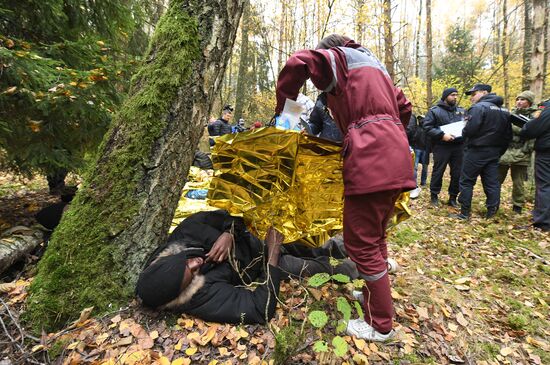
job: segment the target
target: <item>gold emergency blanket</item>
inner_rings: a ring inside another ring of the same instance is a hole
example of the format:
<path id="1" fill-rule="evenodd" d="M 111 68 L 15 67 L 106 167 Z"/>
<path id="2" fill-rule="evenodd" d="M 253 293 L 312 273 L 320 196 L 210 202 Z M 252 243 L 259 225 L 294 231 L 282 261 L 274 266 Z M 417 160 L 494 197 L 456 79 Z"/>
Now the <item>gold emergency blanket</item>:
<path id="1" fill-rule="evenodd" d="M 217 138 L 212 157 L 214 164 L 215 174 L 209 186 L 208 205 L 228 210 L 232 215 L 241 215 L 252 232 L 260 238 L 264 238 L 268 228 L 272 225 L 284 235 L 286 243 L 299 241 L 313 247 L 319 247 L 331 236 L 342 230 L 343 198 L 342 162 L 340 156 L 340 145 L 323 139 L 291 131 L 269 127 L 241 133 L 227 135 Z M 411 216 L 407 206 L 408 192 L 399 197 L 390 225 L 394 225 Z"/>

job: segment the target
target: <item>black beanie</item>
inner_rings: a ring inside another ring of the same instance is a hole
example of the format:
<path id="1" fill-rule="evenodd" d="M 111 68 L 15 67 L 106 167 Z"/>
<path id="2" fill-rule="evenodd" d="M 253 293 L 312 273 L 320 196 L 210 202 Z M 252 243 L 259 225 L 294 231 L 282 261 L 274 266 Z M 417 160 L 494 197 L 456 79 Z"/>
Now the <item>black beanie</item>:
<path id="1" fill-rule="evenodd" d="M 456 92 L 458 93 L 458 90 L 455 88 L 451 88 L 453 87 L 449 88 L 448 88 L 443 91 L 441 98 L 442 101 L 445 101 L 446 99 L 451 93 Z"/>
<path id="2" fill-rule="evenodd" d="M 136 293 L 142 300 L 144 305 L 155 308 L 168 303 L 177 297 L 180 293 L 181 284 L 184 278 L 187 258 L 187 253 L 183 251 L 177 254 L 159 258 L 157 261 L 150 265 L 141 273 L 137 284 Z"/>

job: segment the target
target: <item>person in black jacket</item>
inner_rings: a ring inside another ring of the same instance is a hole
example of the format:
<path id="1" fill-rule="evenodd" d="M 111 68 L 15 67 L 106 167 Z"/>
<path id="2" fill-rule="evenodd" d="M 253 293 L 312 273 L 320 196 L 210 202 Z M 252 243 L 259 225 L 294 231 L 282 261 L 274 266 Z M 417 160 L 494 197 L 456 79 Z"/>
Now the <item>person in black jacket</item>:
<path id="1" fill-rule="evenodd" d="M 222 115 L 215 121 L 209 125 L 209 132 L 210 136 L 221 136 L 227 134 L 232 134 L 232 129 L 230 123 L 231 119 L 233 115 L 233 108 L 229 105 L 225 105 L 222 110 Z"/>
<path id="2" fill-rule="evenodd" d="M 484 84 L 475 84 L 472 89 L 465 93 L 471 96 L 471 101 L 473 105 L 467 112 L 466 123 L 462 133 L 463 137 L 467 139 L 463 165 L 460 180 L 460 192 L 459 201 L 461 205 L 461 213 L 453 216 L 460 219 L 469 220 L 473 190 L 478 176 L 480 176 L 486 197 L 486 205 L 487 209 L 486 218 L 490 218 L 495 215 L 498 210 L 500 202 L 500 187 L 498 169 L 498 164 L 500 157 L 506 150 L 512 138 L 512 130 L 509 111 L 502 107 L 504 99 L 491 92 L 491 86 Z"/>
<path id="3" fill-rule="evenodd" d="M 523 127 L 520 133 L 521 137 L 528 139 L 536 138 L 534 147 L 536 155 L 535 158 L 535 181 L 536 187 L 535 204 L 535 208 L 533 212 L 533 226 L 541 229 L 545 231 L 550 231 L 550 99 L 541 104 L 542 112 L 539 116 L 526 123 Z"/>
<path id="4" fill-rule="evenodd" d="M 408 125 L 406 131 L 410 147 L 414 150 L 415 155 L 414 168 L 414 177 L 418 187 L 410 192 L 411 199 L 417 199 L 421 190 L 421 189 L 418 185 L 417 175 L 419 162 L 422 166 L 421 179 L 421 187 L 426 185 L 429 160 L 429 148 L 426 134 L 423 128 L 423 117 L 412 114 Z"/>
<path id="5" fill-rule="evenodd" d="M 281 247 L 282 235 L 272 228 L 265 239 L 266 253 L 263 242 L 248 232 L 242 218 L 234 217 L 224 210 L 215 211 L 194 213 L 179 224 L 169 237 L 166 243 L 155 250 L 146 263 L 145 267 L 138 280 L 136 293 L 145 305 L 152 308 L 173 310 L 190 314 L 207 321 L 238 324 L 265 323 L 273 317 L 281 280 L 287 278 L 289 274 L 298 276 L 314 274 L 318 272 L 337 272 L 347 274 L 353 278 L 358 278 L 358 272 L 349 259 L 333 269 L 327 256 L 322 257 L 310 249 L 311 256 L 303 259 L 283 254 L 286 247 Z M 262 282 L 252 291 L 242 286 Z M 298 250 L 304 252 L 305 248 Z"/>
<path id="6" fill-rule="evenodd" d="M 431 139 L 434 164 L 430 181 L 431 203 L 435 206 L 439 205 L 438 195 L 441 191 L 443 176 L 448 164 L 450 168 L 451 179 L 448 191 L 449 193 L 449 199 L 448 204 L 454 207 L 458 207 L 456 200 L 459 190 L 459 182 L 463 156 L 463 138 L 445 133 L 441 130 L 441 126 L 464 120 L 464 109 L 457 106 L 458 92 L 456 88 L 448 88 L 443 91 L 440 101 L 427 112 L 423 126 L 429 139 Z"/>
<path id="7" fill-rule="evenodd" d="M 319 94 L 309 118 L 308 124 L 310 128 L 311 134 L 330 140 L 341 143 L 343 138 L 341 132 L 333 119 L 328 112 L 327 107 L 326 93 Z"/>

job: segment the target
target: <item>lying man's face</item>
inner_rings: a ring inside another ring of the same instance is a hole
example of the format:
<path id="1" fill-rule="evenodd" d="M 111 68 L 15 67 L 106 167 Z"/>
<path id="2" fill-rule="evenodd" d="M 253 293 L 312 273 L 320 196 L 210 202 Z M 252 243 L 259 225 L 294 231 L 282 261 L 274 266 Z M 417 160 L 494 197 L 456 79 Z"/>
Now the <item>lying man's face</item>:
<path id="1" fill-rule="evenodd" d="M 194 277 L 198 274 L 200 269 L 204 262 L 204 259 L 201 257 L 193 257 L 195 258 L 190 258 L 186 260 L 186 267 L 184 277 L 181 284 L 180 290 L 182 291 L 190 284 Z"/>

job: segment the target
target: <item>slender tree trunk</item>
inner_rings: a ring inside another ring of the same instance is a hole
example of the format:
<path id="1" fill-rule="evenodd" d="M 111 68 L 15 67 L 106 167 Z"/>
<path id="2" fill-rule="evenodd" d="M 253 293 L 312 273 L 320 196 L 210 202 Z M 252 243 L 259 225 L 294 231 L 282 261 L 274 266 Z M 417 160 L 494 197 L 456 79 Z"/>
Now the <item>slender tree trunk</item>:
<path id="1" fill-rule="evenodd" d="M 502 30 L 501 49 L 503 68 L 504 97 L 505 106 L 509 107 L 510 98 L 509 91 L 509 81 L 508 58 L 508 36 L 507 31 L 508 25 L 507 0 L 502 0 L 502 22 L 503 26 Z"/>
<path id="2" fill-rule="evenodd" d="M 248 96 L 246 92 L 247 88 L 249 58 L 248 51 L 249 46 L 248 37 L 250 18 L 250 11 L 249 9 L 250 5 L 245 3 L 245 7 L 243 14 L 241 28 L 241 44 L 236 91 L 235 110 L 234 117 L 237 122 L 242 116 L 244 105 Z"/>
<path id="3" fill-rule="evenodd" d="M 533 0 L 533 24 L 532 53 L 530 71 L 530 77 L 531 81 L 530 86 L 530 90 L 535 93 L 535 97 L 536 101 L 540 101 L 542 98 L 544 83 L 544 65 L 545 43 L 545 37 L 544 33 L 546 18 L 546 4 L 547 0 Z"/>
<path id="4" fill-rule="evenodd" d="M 278 50 L 278 65 L 277 74 L 282 70 L 283 64 L 285 60 L 283 59 L 284 41 L 285 32 L 286 18 L 286 4 L 285 0 L 281 2 L 282 9 L 281 10 L 281 20 L 279 26 L 280 27 L 279 31 Z"/>
<path id="5" fill-rule="evenodd" d="M 393 39 L 391 19 L 391 15 L 392 7 L 391 0 L 383 0 L 383 17 L 384 39 L 384 60 L 386 68 L 392 80 L 396 79 L 395 78 L 394 60 L 393 47 Z"/>
<path id="6" fill-rule="evenodd" d="M 532 7 L 532 0 L 524 0 L 523 26 L 524 30 L 523 39 L 522 69 L 522 90 L 528 90 L 530 86 L 530 65 L 532 50 L 532 42 L 533 26 L 530 15 Z"/>
<path id="7" fill-rule="evenodd" d="M 426 45 L 427 59 L 426 72 L 427 98 L 426 96 L 427 110 L 431 107 L 433 98 L 432 93 L 432 44 L 431 11 L 431 0 L 426 0 Z"/>
<path id="8" fill-rule="evenodd" d="M 547 87 L 548 85 L 547 78 L 549 74 L 547 64 L 548 66 L 548 59 L 550 56 L 550 4 L 550 0 L 547 0 L 545 4 L 545 23 L 544 28 L 545 46 L 545 50 L 543 64 L 543 95 L 548 98 Z"/>
<path id="9" fill-rule="evenodd" d="M 83 307 L 94 306 L 100 313 L 126 304 L 133 293 L 137 277 L 148 255 L 165 240 L 195 151 L 216 94 L 219 88 L 231 51 L 243 7 L 244 0 L 173 0 L 157 26 L 144 62 L 134 78 L 128 99 L 115 116 L 111 128 L 100 147 L 97 160 L 85 177 L 83 184 L 54 234 L 47 250 L 39 264 L 38 273 L 33 282 L 26 318 L 36 329 L 57 327 L 78 316 Z"/>
<path id="10" fill-rule="evenodd" d="M 422 3 L 423 5 L 422 0 L 419 0 L 419 7 L 418 20 L 417 29 L 415 37 L 415 77 L 419 79 L 420 72 L 419 74 L 420 66 L 420 40 L 422 21 L 422 7 L 423 9 Z"/>

